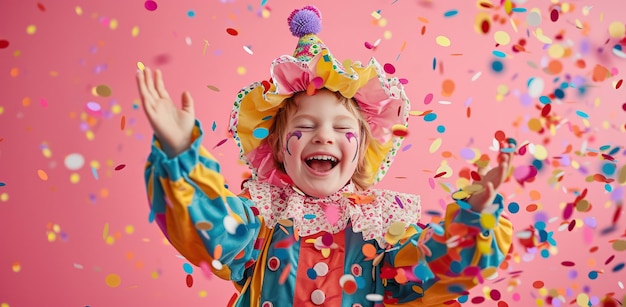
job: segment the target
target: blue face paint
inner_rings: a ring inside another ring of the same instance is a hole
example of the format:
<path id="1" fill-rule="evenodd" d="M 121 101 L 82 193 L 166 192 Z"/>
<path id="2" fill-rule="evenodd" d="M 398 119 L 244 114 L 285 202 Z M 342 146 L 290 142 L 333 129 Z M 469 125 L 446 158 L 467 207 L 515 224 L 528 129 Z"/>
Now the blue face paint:
<path id="1" fill-rule="evenodd" d="M 288 144 L 290 139 L 294 136 L 297 137 L 298 141 L 302 136 L 302 132 L 298 130 L 295 131 L 287 133 L 286 138 L 285 144 L 285 148 L 288 154 L 291 155 Z"/>
<path id="2" fill-rule="evenodd" d="M 356 134 L 352 132 L 347 132 L 346 135 L 347 140 L 348 138 L 348 142 L 351 142 L 351 138 L 353 138 L 356 140 L 357 148 L 357 149 L 354 156 L 352 161 L 354 162 L 357 157 L 359 150 L 359 145 L 358 138 Z"/>

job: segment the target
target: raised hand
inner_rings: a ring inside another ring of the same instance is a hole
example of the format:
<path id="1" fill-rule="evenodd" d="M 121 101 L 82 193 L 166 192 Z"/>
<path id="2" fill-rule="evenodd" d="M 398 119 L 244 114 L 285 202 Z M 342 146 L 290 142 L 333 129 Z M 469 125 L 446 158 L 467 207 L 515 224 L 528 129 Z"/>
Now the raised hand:
<path id="1" fill-rule="evenodd" d="M 191 136 L 195 121 L 193 100 L 191 96 L 188 92 L 184 92 L 182 96 L 182 105 L 180 108 L 174 104 L 165 88 L 161 72 L 160 70 L 156 70 L 153 77 L 150 69 L 147 67 L 142 71 L 138 71 L 136 77 L 138 88 L 141 98 L 143 109 L 157 138 L 161 144 L 163 150 L 169 157 L 173 157 L 188 149 L 191 144 Z"/>
<path id="2" fill-rule="evenodd" d="M 501 150 L 497 157 L 498 165 L 488 170 L 488 171 L 484 168 L 479 170 L 478 172 L 481 176 L 480 180 L 474 181 L 471 190 L 474 190 L 470 197 L 466 199 L 473 211 L 480 212 L 488 205 L 492 204 L 497 194 L 497 191 L 501 184 L 505 181 L 510 169 L 511 161 L 513 156 L 513 152 L 502 152 Z M 512 144 L 505 144 L 501 142 L 500 145 L 501 148 L 512 147 Z"/>

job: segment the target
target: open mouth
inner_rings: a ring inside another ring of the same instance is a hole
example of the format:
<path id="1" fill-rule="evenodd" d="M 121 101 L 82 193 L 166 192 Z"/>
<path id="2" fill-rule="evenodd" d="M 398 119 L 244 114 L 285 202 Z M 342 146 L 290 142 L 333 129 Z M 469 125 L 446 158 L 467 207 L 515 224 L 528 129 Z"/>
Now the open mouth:
<path id="1" fill-rule="evenodd" d="M 319 172 L 325 172 L 329 171 L 339 164 L 339 160 L 333 156 L 327 155 L 315 155 L 309 157 L 305 159 L 305 163 L 312 169 Z"/>

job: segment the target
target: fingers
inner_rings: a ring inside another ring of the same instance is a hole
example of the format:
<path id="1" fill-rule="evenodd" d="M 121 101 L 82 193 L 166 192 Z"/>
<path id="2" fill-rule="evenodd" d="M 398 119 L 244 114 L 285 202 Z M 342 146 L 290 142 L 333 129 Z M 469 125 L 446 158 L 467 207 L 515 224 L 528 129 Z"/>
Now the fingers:
<path id="1" fill-rule="evenodd" d="M 189 92 L 185 91 L 182 95 L 182 109 L 187 112 L 188 112 L 193 115 L 195 111 L 194 110 L 194 103 L 192 98 Z"/>
<path id="2" fill-rule="evenodd" d="M 153 99 L 146 85 L 146 83 L 145 76 L 143 71 L 138 71 L 137 74 L 136 79 L 138 88 L 141 98 L 142 103 L 144 110 L 149 110 L 153 102 Z"/>
<path id="3" fill-rule="evenodd" d="M 161 71 L 158 68 L 155 72 L 156 82 L 156 90 L 161 98 L 169 98 L 169 95 L 165 88 L 163 79 Z"/>
<path id="4" fill-rule="evenodd" d="M 152 74 L 152 72 L 149 67 L 145 67 L 144 71 L 145 83 L 148 92 L 155 100 L 160 97 L 157 91 L 156 90 Z"/>

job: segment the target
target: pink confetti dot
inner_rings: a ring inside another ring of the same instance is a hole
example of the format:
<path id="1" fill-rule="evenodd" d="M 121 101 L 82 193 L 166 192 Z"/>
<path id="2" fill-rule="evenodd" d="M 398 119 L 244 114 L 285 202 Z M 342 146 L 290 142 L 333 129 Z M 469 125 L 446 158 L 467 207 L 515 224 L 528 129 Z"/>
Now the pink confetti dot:
<path id="1" fill-rule="evenodd" d="M 151 0 L 147 0 L 146 2 L 145 0 L 144 6 L 147 10 L 152 11 L 156 10 L 158 5 L 157 5 L 156 1 Z"/>
<path id="2" fill-rule="evenodd" d="M 392 64 L 388 63 L 387 63 L 385 64 L 384 65 L 384 71 L 389 74 L 394 74 L 396 70 L 394 66 Z"/>

